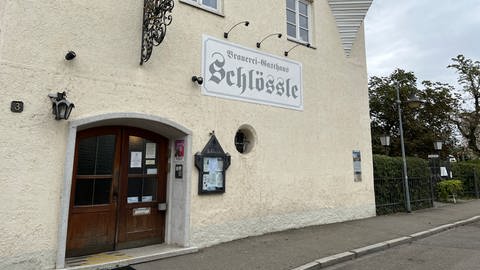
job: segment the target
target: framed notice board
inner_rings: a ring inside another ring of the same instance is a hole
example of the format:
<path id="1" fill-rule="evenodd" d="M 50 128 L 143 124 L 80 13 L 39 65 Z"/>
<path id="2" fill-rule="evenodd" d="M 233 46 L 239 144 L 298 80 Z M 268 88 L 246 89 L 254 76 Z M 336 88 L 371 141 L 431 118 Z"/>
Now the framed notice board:
<path id="1" fill-rule="evenodd" d="M 230 155 L 224 152 L 214 134 L 212 134 L 211 138 L 201 153 L 195 154 L 195 165 L 199 172 L 198 194 L 202 195 L 207 194 L 224 193 L 226 189 L 225 188 L 226 171 L 230 164 Z"/>

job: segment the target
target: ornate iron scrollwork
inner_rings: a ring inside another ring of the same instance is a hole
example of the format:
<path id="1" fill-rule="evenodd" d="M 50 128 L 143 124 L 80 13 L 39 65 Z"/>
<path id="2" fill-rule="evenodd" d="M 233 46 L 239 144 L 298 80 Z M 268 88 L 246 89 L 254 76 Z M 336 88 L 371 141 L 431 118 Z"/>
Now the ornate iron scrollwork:
<path id="1" fill-rule="evenodd" d="M 164 39 L 166 34 L 167 26 L 171 24 L 172 20 L 171 14 L 166 13 L 171 13 L 174 7 L 174 0 L 144 0 L 143 32 L 142 33 L 142 45 L 141 58 L 140 65 L 148 61 L 152 53 L 153 46 L 158 46 Z"/>

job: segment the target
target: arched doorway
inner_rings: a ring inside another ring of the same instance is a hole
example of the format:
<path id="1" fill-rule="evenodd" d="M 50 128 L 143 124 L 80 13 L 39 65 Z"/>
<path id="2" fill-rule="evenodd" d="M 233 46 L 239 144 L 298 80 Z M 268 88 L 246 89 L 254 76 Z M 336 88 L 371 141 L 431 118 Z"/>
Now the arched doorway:
<path id="1" fill-rule="evenodd" d="M 122 129 L 139 130 L 159 136 L 168 141 L 168 146 L 166 190 L 166 200 L 167 204 L 163 231 L 165 244 L 183 247 L 189 247 L 190 226 L 189 222 L 190 210 L 190 191 L 191 187 L 190 177 L 192 170 L 192 165 L 190 159 L 186 158 L 182 161 L 175 160 L 173 151 L 176 141 L 182 141 L 185 145 L 185 156 L 191 156 L 191 140 L 192 132 L 183 126 L 168 119 L 152 115 L 137 113 L 109 113 L 70 121 L 66 147 L 66 154 L 64 180 L 62 187 L 62 193 L 60 201 L 57 259 L 56 268 L 64 268 L 65 262 L 69 230 L 69 223 L 71 203 L 75 201 L 75 194 L 73 182 L 77 168 L 74 168 L 78 137 L 81 137 L 84 131 L 97 129 L 99 131 L 103 128 L 114 127 Z M 115 249 L 148 244 L 147 242 L 136 242 L 128 237 L 128 244 L 114 246 Z M 184 173 L 182 178 L 176 178 L 172 168 L 179 164 L 183 165 Z M 117 243 L 121 243 L 120 237 L 115 228 L 114 232 Z M 148 210 L 140 209 L 135 213 L 140 216 Z M 123 163 L 132 161 L 131 156 L 124 159 Z M 131 210 L 133 215 L 133 208 L 143 208 L 132 206 Z M 115 212 L 115 220 L 120 217 Z M 127 207 L 128 205 L 128 187 L 127 189 Z M 107 195 L 114 196 L 113 191 Z M 149 203 L 141 201 L 139 196 L 139 203 Z M 112 179 L 116 177 L 113 171 Z M 99 179 L 103 176 L 95 176 Z M 130 199 L 132 203 L 136 199 Z M 146 159 L 142 156 L 144 163 Z M 146 194 L 148 200 L 150 195 Z M 96 199 L 101 201 L 102 197 Z M 112 236 L 105 236 L 105 239 Z M 97 135 L 102 135 L 100 131 Z M 160 172 L 159 167 L 156 172 Z M 110 242 L 109 247 L 113 247 Z"/>
<path id="2" fill-rule="evenodd" d="M 83 255 L 104 251 L 155 244 L 164 242 L 165 226 L 165 208 L 160 207 L 166 204 L 166 190 L 168 158 L 168 140 L 162 136 L 145 130 L 129 127 L 111 126 L 89 129 L 78 132 L 76 143 L 67 237 L 67 257 Z"/>

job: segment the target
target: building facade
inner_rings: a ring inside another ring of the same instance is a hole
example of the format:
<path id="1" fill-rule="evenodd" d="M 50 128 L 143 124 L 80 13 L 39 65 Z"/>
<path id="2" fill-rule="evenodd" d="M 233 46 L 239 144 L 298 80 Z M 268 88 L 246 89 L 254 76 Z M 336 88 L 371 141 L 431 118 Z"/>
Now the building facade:
<path id="1" fill-rule="evenodd" d="M 372 1 L 308 0 L 207 0 L 143 1 L 24 1 L 0 0 L 0 88 L 2 92 L 0 182 L 1 186 L 0 269 L 64 269 L 66 257 L 162 243 L 184 247 L 204 247 L 244 237 L 287 229 L 375 216 L 363 19 Z M 63 98 L 75 104 L 67 120 L 56 120 L 51 107 Z"/>

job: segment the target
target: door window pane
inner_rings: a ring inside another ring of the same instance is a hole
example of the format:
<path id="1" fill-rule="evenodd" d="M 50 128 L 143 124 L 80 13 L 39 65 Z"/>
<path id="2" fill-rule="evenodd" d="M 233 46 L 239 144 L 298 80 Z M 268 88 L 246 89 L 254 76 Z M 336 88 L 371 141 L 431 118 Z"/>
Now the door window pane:
<path id="1" fill-rule="evenodd" d="M 108 204 L 110 200 L 109 196 L 110 196 L 111 179 L 95 179 L 94 184 L 94 189 L 93 204 Z"/>
<path id="2" fill-rule="evenodd" d="M 149 140 L 140 137 L 134 136 L 129 136 L 129 165 L 128 174 L 140 174 L 144 175 L 149 174 L 156 174 L 157 156 L 157 144 Z"/>
<path id="3" fill-rule="evenodd" d="M 150 197 L 151 195 L 152 199 L 150 200 L 156 200 L 157 183 L 157 179 L 155 178 L 147 178 L 142 181 L 144 181 L 142 197 Z M 143 199 L 142 201 L 144 201 Z"/>
<path id="4" fill-rule="evenodd" d="M 92 203 L 92 199 L 94 187 L 94 180 L 77 180 L 76 184 L 75 195 L 75 199 L 74 204 L 77 205 L 91 205 Z"/>
<path id="5" fill-rule="evenodd" d="M 115 153 L 115 135 L 107 135 L 103 136 L 99 136 L 97 139 L 97 153 L 96 166 L 95 175 L 111 175 L 113 171 L 113 164 Z"/>
<path id="6" fill-rule="evenodd" d="M 89 205 L 106 204 L 110 203 L 110 199 L 111 179 L 77 179 L 76 184 L 74 205 L 78 206 L 85 205 Z"/>
<path id="7" fill-rule="evenodd" d="M 128 178 L 128 195 L 127 202 L 129 203 L 146 202 L 157 201 L 157 177 L 144 177 L 142 178 Z"/>
<path id="8" fill-rule="evenodd" d="M 113 168 L 115 153 L 115 135 L 101 135 L 103 136 L 98 136 L 81 139 L 78 144 L 77 169 L 77 177 L 75 187 L 75 191 L 74 206 L 85 205 L 106 204 L 110 202 L 110 193 L 112 180 Z M 88 178 L 82 177 L 80 176 L 88 176 Z M 108 178 L 102 178 L 102 176 L 106 177 Z"/>
<path id="9" fill-rule="evenodd" d="M 77 175 L 111 175 L 113 170 L 113 164 L 115 153 L 115 135 L 103 135 L 105 136 L 100 136 L 81 139 L 78 146 L 78 156 Z"/>
<path id="10" fill-rule="evenodd" d="M 128 195 L 127 202 L 130 203 L 140 202 L 141 200 L 142 188 L 143 182 L 143 178 L 129 178 L 128 181 Z"/>

